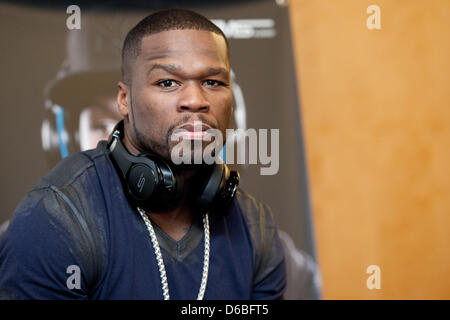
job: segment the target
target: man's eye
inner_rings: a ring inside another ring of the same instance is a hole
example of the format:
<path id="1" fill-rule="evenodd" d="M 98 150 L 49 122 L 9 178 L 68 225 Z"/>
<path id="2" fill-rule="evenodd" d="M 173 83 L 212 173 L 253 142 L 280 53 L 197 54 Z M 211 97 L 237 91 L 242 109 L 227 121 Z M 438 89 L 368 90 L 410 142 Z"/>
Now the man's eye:
<path id="1" fill-rule="evenodd" d="M 215 80 L 213 80 L 209 79 L 205 81 L 205 84 L 208 86 L 217 87 L 215 86 L 223 85 L 223 83 L 219 81 Z"/>
<path id="2" fill-rule="evenodd" d="M 173 80 L 164 80 L 159 82 L 158 81 L 157 85 L 162 87 L 165 88 L 169 88 L 174 87 L 177 83 Z"/>

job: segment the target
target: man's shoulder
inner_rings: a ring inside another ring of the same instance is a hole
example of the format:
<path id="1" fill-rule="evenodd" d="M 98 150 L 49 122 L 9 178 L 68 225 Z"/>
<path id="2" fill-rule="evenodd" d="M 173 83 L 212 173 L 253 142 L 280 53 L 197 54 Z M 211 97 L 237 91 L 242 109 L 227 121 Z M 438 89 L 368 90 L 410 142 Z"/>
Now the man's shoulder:
<path id="1" fill-rule="evenodd" d="M 278 235 L 278 230 L 271 208 L 267 205 L 250 194 L 241 189 L 236 194 L 238 204 L 247 224 L 252 243 L 253 251 L 253 290 L 252 299 L 279 299 L 282 295 L 285 289 L 286 281 L 286 277 L 284 261 L 284 255 Z"/>
<path id="2" fill-rule="evenodd" d="M 58 188 L 63 189 L 72 184 L 81 176 L 86 174 L 93 173 L 92 169 L 94 168 L 96 160 L 105 156 L 107 152 L 106 141 L 101 141 L 94 150 L 93 149 L 76 153 L 62 160 L 43 177 L 36 185 L 33 189 L 40 189 L 51 186 Z"/>
<path id="3" fill-rule="evenodd" d="M 103 258 L 105 250 L 104 246 L 105 232 L 104 223 L 101 213 L 104 208 L 103 203 L 100 199 L 102 192 L 97 171 L 98 160 L 105 155 L 105 144 L 99 143 L 96 149 L 76 153 L 64 159 L 38 182 L 33 188 L 26 193 L 17 206 L 11 219 L 7 231 L 2 239 L 12 248 L 23 248 L 27 250 L 36 244 L 43 247 L 52 249 L 46 250 L 45 254 L 51 255 L 51 251 L 56 247 L 60 250 L 68 250 L 77 257 L 89 262 L 89 268 L 94 268 L 100 258 L 91 259 L 89 255 L 93 252 L 101 252 Z M 58 242 L 62 242 L 64 245 L 58 246 Z"/>
<path id="4" fill-rule="evenodd" d="M 103 207 L 102 201 L 98 200 L 101 194 L 96 172 L 88 172 L 96 165 L 97 159 L 103 152 L 97 147 L 96 149 L 75 154 L 63 160 L 34 186 L 22 199 L 16 208 L 7 230 L 0 242 L 0 269 L 7 272 L 0 276 L 0 297 L 4 288 L 11 288 L 11 292 L 20 297 L 39 297 L 49 295 L 74 296 L 72 291 L 67 291 L 65 279 L 60 277 L 61 272 L 65 272 L 68 266 L 75 265 L 81 268 L 86 283 L 95 283 L 99 278 L 107 257 L 106 226 L 101 214 Z M 50 278 L 41 276 L 48 274 Z"/>
<path id="5" fill-rule="evenodd" d="M 268 243 L 272 243 L 275 237 L 277 237 L 277 225 L 272 210 L 269 205 L 259 200 L 249 193 L 241 189 L 236 194 L 237 202 L 240 210 L 246 223 L 256 251 L 260 251 L 264 249 Z"/>
<path id="6" fill-rule="evenodd" d="M 270 206 L 254 197 L 253 195 L 246 191 L 240 188 L 236 193 L 236 198 L 239 205 L 240 209 L 243 214 L 246 221 L 250 226 L 255 225 L 260 225 L 264 221 L 273 221 L 273 215 Z"/>
<path id="7" fill-rule="evenodd" d="M 90 199 L 98 199 L 96 197 L 101 191 L 98 175 L 97 163 L 99 158 L 105 155 L 105 144 L 101 143 L 94 149 L 74 154 L 62 160 L 33 186 L 23 197 L 16 208 L 13 217 L 28 216 L 31 214 L 40 216 L 42 219 L 53 218 L 60 220 L 67 216 L 66 212 L 72 212 L 79 220 L 84 209 L 89 208 Z M 41 211 L 49 214 L 40 215 Z"/>

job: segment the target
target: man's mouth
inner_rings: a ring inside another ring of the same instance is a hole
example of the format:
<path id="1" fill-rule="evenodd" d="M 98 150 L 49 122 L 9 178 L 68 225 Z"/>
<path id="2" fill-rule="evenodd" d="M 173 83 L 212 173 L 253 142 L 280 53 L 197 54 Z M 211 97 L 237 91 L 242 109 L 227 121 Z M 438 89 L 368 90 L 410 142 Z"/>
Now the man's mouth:
<path id="1" fill-rule="evenodd" d="M 182 129 L 178 131 L 180 135 L 183 139 L 196 140 L 202 140 L 205 135 L 207 130 L 212 129 L 210 126 L 204 123 L 195 121 L 197 122 L 191 123 L 187 123 L 177 129 Z"/>

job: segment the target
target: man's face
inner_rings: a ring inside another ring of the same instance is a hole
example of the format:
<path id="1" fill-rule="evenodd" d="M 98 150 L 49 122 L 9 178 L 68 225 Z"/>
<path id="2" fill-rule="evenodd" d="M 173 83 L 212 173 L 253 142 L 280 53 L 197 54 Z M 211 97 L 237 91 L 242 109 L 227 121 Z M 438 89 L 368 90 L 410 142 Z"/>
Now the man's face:
<path id="1" fill-rule="evenodd" d="M 209 127 L 220 130 L 223 137 L 230 124 L 232 112 L 232 93 L 229 62 L 224 38 L 212 32 L 195 30 L 171 30 L 144 37 L 141 43 L 141 52 L 132 66 L 133 73 L 130 87 L 119 82 L 119 91 L 118 98 L 120 114 L 125 118 L 125 136 L 134 151 L 140 152 L 151 150 L 168 159 L 172 149 L 177 142 L 170 139 L 171 134 L 178 128 L 193 130 L 187 126 L 195 121 L 201 121 L 205 126 L 205 131 Z"/>

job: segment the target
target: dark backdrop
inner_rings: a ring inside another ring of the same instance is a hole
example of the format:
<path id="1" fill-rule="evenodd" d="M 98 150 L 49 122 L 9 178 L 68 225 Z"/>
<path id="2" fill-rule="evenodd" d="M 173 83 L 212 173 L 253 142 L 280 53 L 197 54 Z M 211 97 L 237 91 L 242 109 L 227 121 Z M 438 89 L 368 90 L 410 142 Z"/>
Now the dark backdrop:
<path id="1" fill-rule="evenodd" d="M 104 24 L 110 14 L 112 25 L 119 14 L 132 25 L 148 14 L 159 8 L 176 7 L 191 8 L 212 19 L 222 19 L 230 25 L 231 19 L 272 19 L 274 36 L 255 35 L 250 38 L 239 38 L 239 31 L 235 31 L 230 38 L 232 68 L 236 75 L 236 80 L 242 90 L 245 102 L 247 128 L 280 128 L 280 171 L 274 176 L 260 176 L 260 164 L 239 168 L 242 178 L 241 187 L 271 206 L 279 226 L 291 236 L 298 247 L 315 256 L 305 163 L 299 103 L 292 50 L 288 8 L 277 4 L 275 0 L 259 1 L 208 1 L 153 1 L 151 7 L 140 1 L 108 1 L 108 5 L 101 5 L 98 0 L 95 5 L 85 1 L 76 1 L 81 9 L 82 31 L 86 33 L 83 22 L 86 16 L 95 23 L 97 17 Z M 42 120 L 49 115 L 45 108 L 45 89 L 61 68 L 61 64 L 67 55 L 66 42 L 69 32 L 81 32 L 74 30 L 70 31 L 66 29 L 67 8 L 72 2 L 34 1 L 15 1 L 11 2 L 0 2 L 0 20 L 1 66 L 2 74 L 0 92 L 3 119 L 1 128 L 2 166 L 0 223 L 9 219 L 21 198 L 54 164 L 43 150 L 41 136 Z"/>

